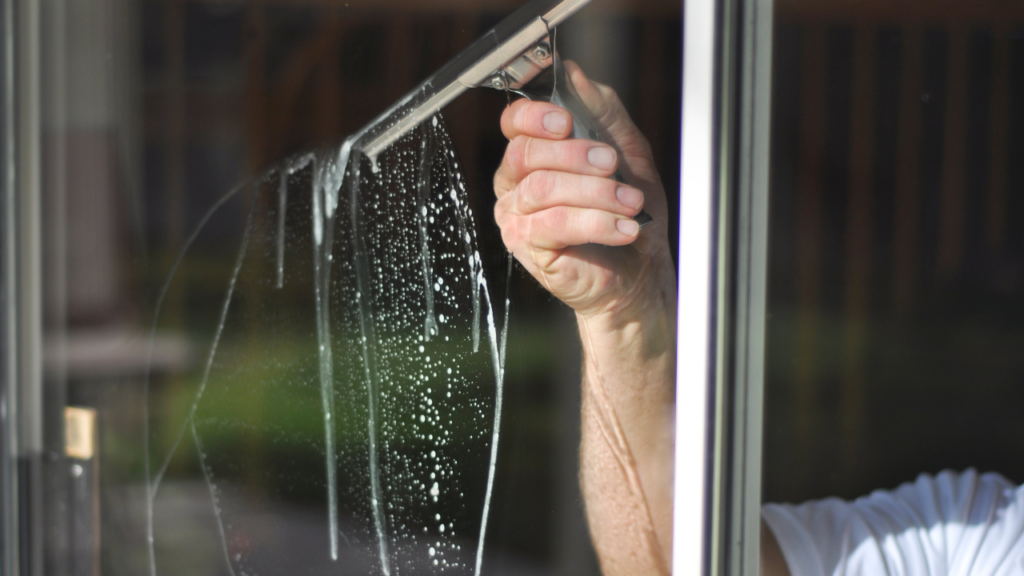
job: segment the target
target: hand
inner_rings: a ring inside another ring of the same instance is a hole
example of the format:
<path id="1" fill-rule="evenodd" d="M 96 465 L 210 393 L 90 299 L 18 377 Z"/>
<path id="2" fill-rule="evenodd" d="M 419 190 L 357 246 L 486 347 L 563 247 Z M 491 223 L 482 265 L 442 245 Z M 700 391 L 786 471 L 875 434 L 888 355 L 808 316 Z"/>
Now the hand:
<path id="1" fill-rule="evenodd" d="M 498 199 L 494 212 L 506 246 L 526 269 L 552 293 L 576 311 L 583 352 L 581 482 L 592 537 L 605 574 L 668 574 L 671 560 L 674 375 L 675 359 L 675 273 L 668 246 L 666 199 L 649 147 L 611 88 L 589 82 L 578 67 L 566 61 L 566 69 L 580 97 L 608 144 L 570 138 L 573 117 L 566 111 L 550 103 L 516 101 L 502 115 L 502 131 L 511 141 L 493 182 Z M 641 232 L 632 217 L 644 208 L 655 220 Z M 622 185 L 611 178 L 618 167 L 628 184 Z"/>
<path id="2" fill-rule="evenodd" d="M 667 211 L 663 186 L 655 168 L 649 144 L 629 117 L 613 89 L 589 81 L 573 62 L 565 62 L 566 69 L 589 113 L 609 144 L 568 138 L 572 131 L 572 117 L 566 110 L 548 103 L 519 100 L 506 109 L 501 118 L 502 131 L 511 141 L 493 182 L 498 200 L 494 212 L 506 246 L 526 269 L 552 293 L 584 317 L 613 315 L 641 318 L 650 295 L 643 288 L 650 284 L 660 293 L 666 280 L 674 277 L 666 233 Z M 655 220 L 641 232 L 632 217 L 644 208 Z M 611 177 L 619 168 L 628 184 L 620 184 Z"/>

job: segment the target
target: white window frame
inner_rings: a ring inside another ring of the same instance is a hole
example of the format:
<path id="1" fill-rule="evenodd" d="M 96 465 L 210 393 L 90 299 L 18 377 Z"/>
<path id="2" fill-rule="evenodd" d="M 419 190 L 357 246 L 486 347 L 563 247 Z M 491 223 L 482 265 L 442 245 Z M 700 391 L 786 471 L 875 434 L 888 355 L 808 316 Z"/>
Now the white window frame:
<path id="1" fill-rule="evenodd" d="M 757 576 L 759 568 L 762 408 L 764 369 L 764 332 L 767 283 L 768 165 L 773 0 L 689 0 L 684 2 L 684 31 L 676 397 L 676 429 L 674 499 L 673 574 Z"/>

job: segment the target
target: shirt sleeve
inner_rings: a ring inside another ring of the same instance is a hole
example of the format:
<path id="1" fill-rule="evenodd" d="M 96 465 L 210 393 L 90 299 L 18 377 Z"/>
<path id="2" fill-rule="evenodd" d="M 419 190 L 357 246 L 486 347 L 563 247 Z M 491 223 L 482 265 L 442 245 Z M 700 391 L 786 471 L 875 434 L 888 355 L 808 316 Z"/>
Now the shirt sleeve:
<path id="1" fill-rule="evenodd" d="M 880 490 L 851 502 L 832 498 L 798 505 L 767 504 L 762 507 L 762 517 L 777 539 L 792 576 L 966 576 L 971 575 L 1024 576 L 1024 491 L 997 474 L 980 474 L 970 469 L 962 473 L 943 472 L 935 476 L 924 475 L 891 491 Z"/>

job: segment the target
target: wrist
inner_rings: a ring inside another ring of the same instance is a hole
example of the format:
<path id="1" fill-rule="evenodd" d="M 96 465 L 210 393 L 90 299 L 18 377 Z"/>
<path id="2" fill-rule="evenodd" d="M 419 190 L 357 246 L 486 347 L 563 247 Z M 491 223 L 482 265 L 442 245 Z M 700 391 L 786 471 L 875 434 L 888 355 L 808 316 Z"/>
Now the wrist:
<path id="1" fill-rule="evenodd" d="M 664 407 L 673 405 L 674 399 L 676 336 L 675 283 L 673 273 L 666 282 L 650 282 L 630 305 L 591 315 L 577 314 L 583 352 L 584 385 L 598 385 L 626 421 L 649 418 L 655 413 L 660 413 Z"/>
<path id="2" fill-rule="evenodd" d="M 619 360 L 629 364 L 639 361 L 643 362 L 668 353 L 674 355 L 676 330 L 676 284 L 674 267 L 668 253 L 663 256 L 651 259 L 630 290 L 617 299 L 610 305 L 595 311 L 578 311 L 576 316 L 583 340 L 584 355 L 596 354 Z"/>

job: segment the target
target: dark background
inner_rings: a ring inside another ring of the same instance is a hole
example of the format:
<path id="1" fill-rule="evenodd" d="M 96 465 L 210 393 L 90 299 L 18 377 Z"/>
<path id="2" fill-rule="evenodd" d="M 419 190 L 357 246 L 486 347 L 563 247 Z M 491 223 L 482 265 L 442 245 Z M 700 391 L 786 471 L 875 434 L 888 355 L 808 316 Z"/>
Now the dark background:
<path id="1" fill-rule="evenodd" d="M 774 67 L 764 501 L 798 501 L 835 495 L 851 498 L 945 469 L 996 471 L 1017 482 L 1024 481 L 1024 189 L 1024 15 L 1020 2 L 819 2 L 779 0 L 776 12 Z"/>

